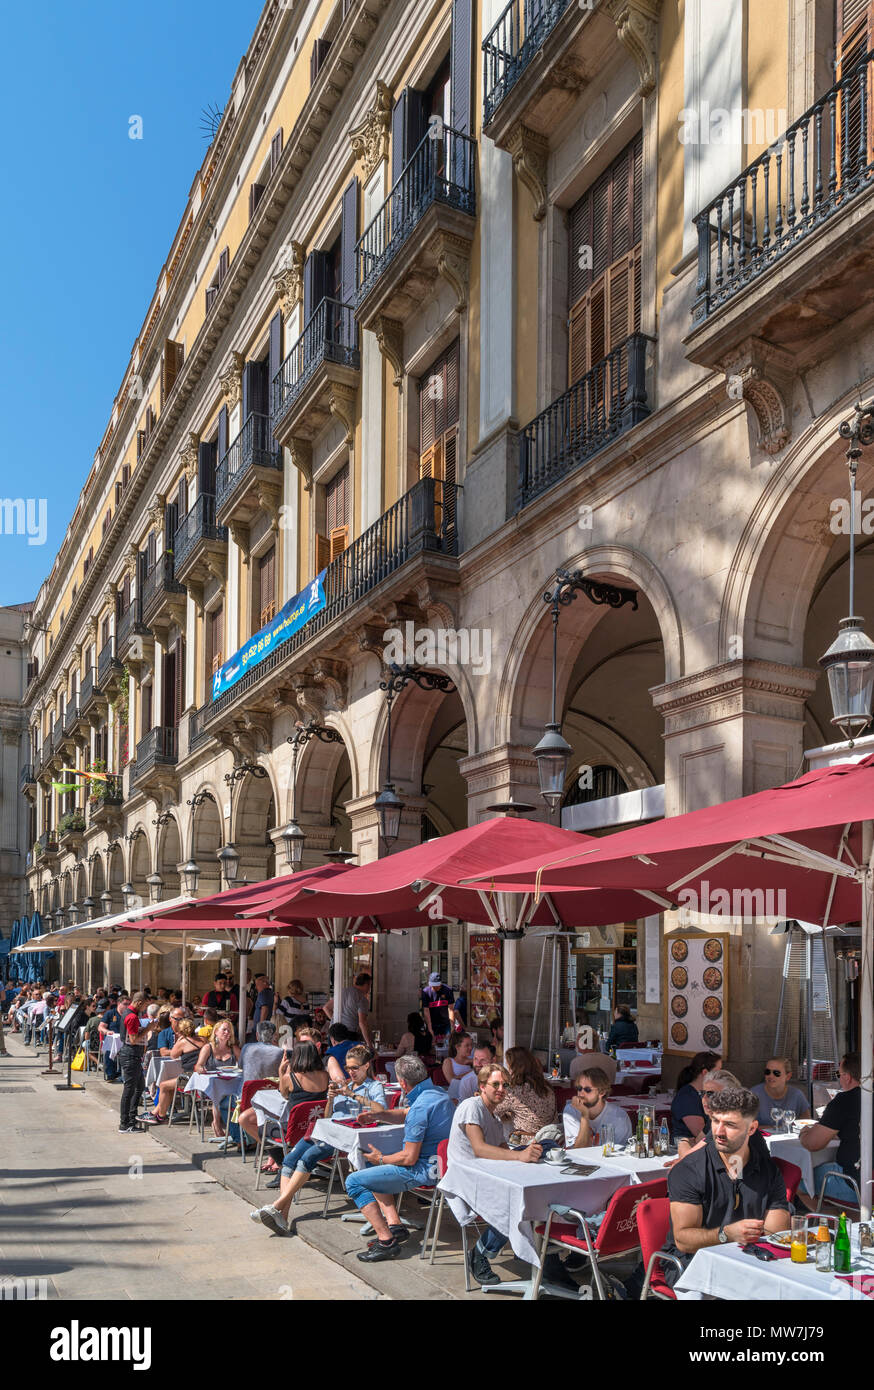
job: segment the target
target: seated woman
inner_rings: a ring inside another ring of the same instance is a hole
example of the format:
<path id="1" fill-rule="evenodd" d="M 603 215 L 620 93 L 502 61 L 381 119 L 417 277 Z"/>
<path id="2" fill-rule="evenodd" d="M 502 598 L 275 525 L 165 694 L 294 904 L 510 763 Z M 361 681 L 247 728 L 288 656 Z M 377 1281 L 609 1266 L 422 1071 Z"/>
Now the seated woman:
<path id="1" fill-rule="evenodd" d="M 636 1046 L 639 1040 L 638 1027 L 632 1016 L 629 1006 L 621 1005 L 614 1009 L 613 1022 L 608 1034 L 607 1043 L 608 1052 L 611 1048 L 620 1048 Z"/>
<path id="2" fill-rule="evenodd" d="M 673 1135 L 676 1140 L 683 1138 L 697 1141 L 703 1134 L 707 1117 L 701 1101 L 701 1095 L 706 1074 L 719 1066 L 722 1058 L 712 1052 L 701 1052 L 694 1055 L 690 1062 L 680 1073 L 677 1079 L 677 1090 L 671 1105 Z"/>
<path id="3" fill-rule="evenodd" d="M 202 1050 L 200 1041 L 194 1036 L 194 1024 L 189 1018 L 177 1021 L 176 1028 L 177 1039 L 173 1046 L 165 1055 L 181 1060 L 183 1076 L 191 1074 L 194 1070 Z M 158 1100 L 155 1112 L 145 1117 L 145 1123 L 156 1124 L 167 1123 L 168 1112 L 178 1083 L 178 1078 L 172 1078 L 160 1082 L 158 1089 Z"/>
<path id="4" fill-rule="evenodd" d="M 216 1071 L 220 1063 L 234 1065 L 239 1062 L 240 1048 L 236 1042 L 233 1023 L 228 1019 L 220 1019 L 213 1028 L 211 1037 L 201 1049 L 200 1055 L 194 1067 L 195 1073 L 202 1074 Z M 224 1137 L 223 1117 L 230 1108 L 230 1097 L 225 1097 L 218 1105 L 214 1105 L 212 1119 L 215 1137 Z"/>
<path id="5" fill-rule="evenodd" d="M 510 1081 L 505 1097 L 495 1111 L 499 1119 L 510 1121 L 512 1131 L 516 1131 L 527 1144 L 542 1127 L 555 1121 L 556 1109 L 554 1094 L 545 1081 L 542 1066 L 528 1049 L 513 1046 L 506 1051 L 504 1062 Z"/>
<path id="6" fill-rule="evenodd" d="M 458 1083 L 472 1072 L 471 1060 L 473 1049 L 473 1040 L 470 1034 L 463 1032 L 453 1032 L 449 1036 L 448 1054 L 442 1064 L 442 1071 L 449 1089 L 450 1099 L 457 1101 Z"/>
<path id="7" fill-rule="evenodd" d="M 327 1093 L 326 1118 L 343 1119 L 352 1118 L 362 1111 L 377 1113 L 387 1110 L 383 1085 L 374 1079 L 371 1072 L 372 1053 L 363 1046 L 354 1046 L 347 1055 L 346 1064 L 351 1079 L 342 1086 L 331 1081 Z M 250 1214 L 252 1220 L 260 1220 L 274 1232 L 288 1233 L 288 1211 L 295 1195 L 309 1180 L 317 1164 L 333 1155 L 333 1146 L 310 1139 L 303 1139 L 284 1157 L 280 1178 L 280 1196 L 276 1202 Z"/>
<path id="8" fill-rule="evenodd" d="M 788 1056 L 768 1059 L 764 1069 L 764 1081 L 751 1087 L 752 1092 L 758 1097 L 760 1103 L 758 1117 L 759 1124 L 770 1129 L 774 1123 L 772 1116 L 772 1109 L 790 1110 L 794 1112 L 796 1119 L 810 1119 L 810 1106 L 807 1096 L 797 1087 L 791 1085 L 792 1064 Z"/>
<path id="9" fill-rule="evenodd" d="M 433 1043 L 433 1039 L 424 1022 L 420 1012 L 410 1012 L 407 1017 L 407 1029 L 402 1035 L 398 1044 L 396 1056 L 415 1054 L 423 1057 L 431 1054 Z"/>
<path id="10" fill-rule="evenodd" d="M 296 1044 L 290 1059 L 286 1057 L 280 1067 L 280 1091 L 287 1101 L 282 1123 L 292 1106 L 304 1102 L 332 1098 L 337 1089 L 331 1082 L 315 1047 L 310 1041 Z M 286 1218 L 287 1208 L 296 1190 L 303 1184 L 299 1180 L 290 1192 L 287 1184 L 298 1177 L 298 1158 L 309 1151 L 311 1141 L 301 1140 L 283 1159 L 281 1174 L 273 1185 L 279 1185 L 282 1193 L 275 1205 L 254 1210 L 250 1215 L 254 1221 L 262 1220 L 269 1228 L 283 1233 L 287 1232 Z M 314 1166 L 325 1153 L 318 1152 L 311 1166 L 302 1170 L 306 1175 L 303 1181 L 308 1180 Z M 317 1149 L 322 1150 L 324 1146 L 316 1145 Z M 326 1153 L 333 1152 L 328 1146 Z M 271 1211 L 279 1216 L 270 1216 Z"/>

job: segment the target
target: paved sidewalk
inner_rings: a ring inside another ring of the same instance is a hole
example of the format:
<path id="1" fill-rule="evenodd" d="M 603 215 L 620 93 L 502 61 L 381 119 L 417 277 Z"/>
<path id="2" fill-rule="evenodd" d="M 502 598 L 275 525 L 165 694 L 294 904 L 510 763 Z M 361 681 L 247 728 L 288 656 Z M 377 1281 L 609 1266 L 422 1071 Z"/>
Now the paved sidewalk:
<path id="1" fill-rule="evenodd" d="M 119 1089 L 90 1078 L 85 1092 L 57 1092 L 54 1078 L 40 1075 L 49 1062 L 44 1048 L 37 1059 L 16 1034 L 7 1033 L 8 1058 L 0 1058 L 0 1279 L 46 1279 L 48 1298 L 71 1299 L 374 1300 L 380 1293 L 350 1270 L 299 1240 L 270 1239 L 264 1228 L 250 1223 L 244 1203 L 215 1179 L 147 1134 L 117 1134 Z"/>

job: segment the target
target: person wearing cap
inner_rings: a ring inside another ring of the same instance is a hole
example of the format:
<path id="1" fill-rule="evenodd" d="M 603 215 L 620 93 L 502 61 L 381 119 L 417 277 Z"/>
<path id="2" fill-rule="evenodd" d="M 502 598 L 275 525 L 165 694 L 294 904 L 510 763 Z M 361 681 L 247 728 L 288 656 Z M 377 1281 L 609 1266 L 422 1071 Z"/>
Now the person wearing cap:
<path id="1" fill-rule="evenodd" d="M 444 1036 L 449 1032 L 450 1020 L 450 1006 L 455 1002 L 452 990 L 442 983 L 439 970 L 429 974 L 428 984 L 421 992 L 421 1006 L 432 1037 Z"/>
<path id="2" fill-rule="evenodd" d="M 346 987 L 341 993 L 339 1017 L 336 1021 L 345 1027 L 353 1041 L 362 1041 L 370 1051 L 374 1051 L 368 1021 L 370 987 L 372 978 L 369 973 L 361 972 L 355 978 L 353 985 Z"/>

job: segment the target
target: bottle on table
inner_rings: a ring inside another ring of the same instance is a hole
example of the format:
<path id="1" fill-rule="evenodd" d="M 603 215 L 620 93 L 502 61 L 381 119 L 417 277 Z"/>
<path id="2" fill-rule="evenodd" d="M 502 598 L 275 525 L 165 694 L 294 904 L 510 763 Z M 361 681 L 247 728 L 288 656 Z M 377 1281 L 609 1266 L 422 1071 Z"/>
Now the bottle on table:
<path id="1" fill-rule="evenodd" d="M 553 1058 L 552 1076 L 555 1078 L 559 1078 L 561 1074 L 561 1062 L 560 1053 L 556 1051 Z"/>
<path id="2" fill-rule="evenodd" d="M 644 1153 L 646 1157 L 652 1157 L 654 1151 L 653 1144 L 653 1135 L 651 1115 L 646 1109 L 643 1113 L 643 1143 Z"/>
<path id="3" fill-rule="evenodd" d="M 818 1227 L 815 1238 L 815 1261 L 816 1269 L 820 1272 L 831 1272 L 831 1239 L 828 1227 L 824 1222 Z"/>
<path id="4" fill-rule="evenodd" d="M 851 1259 L 850 1240 L 848 1231 L 846 1214 L 842 1212 L 839 1217 L 837 1233 L 835 1237 L 833 1252 L 833 1266 L 835 1274 L 849 1273 L 851 1269 Z"/>
<path id="5" fill-rule="evenodd" d="M 668 1154 L 670 1146 L 669 1130 L 667 1120 L 663 1117 L 660 1124 L 658 1138 L 658 1152 L 662 1157 Z"/>

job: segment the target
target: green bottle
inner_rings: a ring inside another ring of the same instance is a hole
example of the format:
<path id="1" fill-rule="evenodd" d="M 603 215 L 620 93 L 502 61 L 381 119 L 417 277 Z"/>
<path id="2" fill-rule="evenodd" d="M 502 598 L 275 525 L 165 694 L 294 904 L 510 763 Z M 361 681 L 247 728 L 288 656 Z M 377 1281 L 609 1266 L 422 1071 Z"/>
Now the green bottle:
<path id="1" fill-rule="evenodd" d="M 847 1227 L 846 1215 L 842 1212 L 839 1218 L 838 1228 L 833 1247 L 833 1270 L 835 1274 L 844 1274 L 851 1272 L 851 1259 L 850 1242 Z"/>

